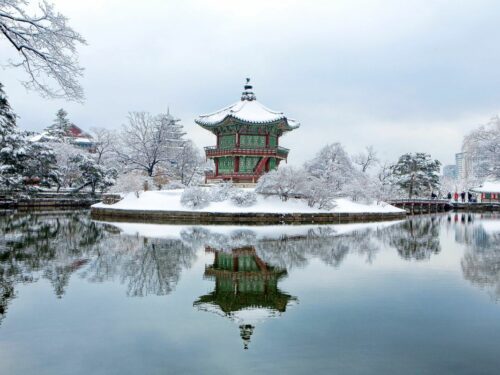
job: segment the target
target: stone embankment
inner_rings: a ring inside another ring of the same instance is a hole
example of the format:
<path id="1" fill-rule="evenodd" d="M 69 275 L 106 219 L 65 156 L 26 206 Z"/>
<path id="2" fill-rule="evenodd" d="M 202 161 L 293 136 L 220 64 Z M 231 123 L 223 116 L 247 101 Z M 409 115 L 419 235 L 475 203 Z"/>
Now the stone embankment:
<path id="1" fill-rule="evenodd" d="M 91 214 L 93 219 L 108 221 L 121 221 L 151 223 L 207 224 L 318 224 L 330 224 L 389 220 L 402 219 L 406 216 L 406 212 L 393 212 L 389 213 L 383 212 L 379 213 L 375 212 L 337 213 L 265 213 L 255 213 L 247 212 L 243 213 L 180 211 L 129 210 L 98 207 L 91 207 Z"/>
<path id="2" fill-rule="evenodd" d="M 0 195 L 0 209 L 10 209 L 14 208 L 19 209 L 40 209 L 63 208 L 88 208 L 92 205 L 101 201 L 101 197 L 100 194 L 93 195 L 89 193 L 74 193 L 41 192 L 28 197 L 17 194 L 4 194 Z"/>

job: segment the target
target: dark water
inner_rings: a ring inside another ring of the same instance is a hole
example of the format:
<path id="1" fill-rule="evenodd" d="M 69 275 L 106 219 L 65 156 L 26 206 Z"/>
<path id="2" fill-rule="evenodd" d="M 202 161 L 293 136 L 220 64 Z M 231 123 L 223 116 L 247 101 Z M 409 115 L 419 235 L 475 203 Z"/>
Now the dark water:
<path id="1" fill-rule="evenodd" d="M 204 227 L 120 224 L 113 225 L 93 222 L 85 211 L 69 214 L 0 215 L 0 374 L 163 374 L 186 373 L 217 374 L 292 373 L 386 374 L 500 374 L 500 215 L 459 215 L 421 216 L 400 222 L 314 227 Z"/>

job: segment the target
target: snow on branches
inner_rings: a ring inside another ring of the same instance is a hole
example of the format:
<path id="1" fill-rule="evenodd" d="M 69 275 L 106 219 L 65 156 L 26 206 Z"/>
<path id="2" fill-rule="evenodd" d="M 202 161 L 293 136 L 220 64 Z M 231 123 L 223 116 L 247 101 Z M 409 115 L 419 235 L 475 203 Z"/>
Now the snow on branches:
<path id="1" fill-rule="evenodd" d="M 70 159 L 72 162 L 76 164 L 80 173 L 76 182 L 81 185 L 75 190 L 78 191 L 86 187 L 90 187 L 92 194 L 97 190 L 105 191 L 114 184 L 117 176 L 117 171 L 112 168 L 107 168 L 97 163 L 95 159 L 86 155 L 80 154 Z"/>
<path id="2" fill-rule="evenodd" d="M 147 112 L 130 112 L 128 118 L 128 123 L 124 125 L 120 137 L 120 141 L 113 151 L 127 170 L 142 170 L 150 176 L 155 176 L 160 167 L 167 171 L 173 177 L 180 176 L 183 183 L 187 185 L 201 173 L 202 158 L 194 144 L 184 139 L 184 133 L 178 119 L 173 118 L 170 114 L 162 114 L 154 116 Z"/>
<path id="3" fill-rule="evenodd" d="M 84 97 L 83 90 L 76 78 L 82 77 L 83 70 L 79 65 L 76 48 L 77 44 L 85 44 L 85 39 L 67 24 L 68 19 L 61 14 L 56 12 L 53 5 L 43 0 L 39 3 L 37 9 L 31 6 L 27 0 L 0 0 L 0 32 L 8 42 L 18 52 L 18 60 L 8 62 L 12 67 L 23 67 L 29 78 L 23 83 L 26 88 L 38 90 L 43 96 L 54 98 L 65 98 L 82 102 Z"/>
<path id="4" fill-rule="evenodd" d="M 230 198 L 231 202 L 235 205 L 239 207 L 249 207 L 255 205 L 257 202 L 257 196 L 255 192 L 253 191 L 246 191 L 242 189 L 234 189 L 231 193 Z"/>
<path id="5" fill-rule="evenodd" d="M 16 122 L 16 117 L 14 113 L 11 109 L 6 96 L 3 91 L 3 87 L 0 83 L 0 189 L 10 191 L 31 190 L 34 185 L 49 186 L 57 179 L 57 172 L 55 156 L 51 149 L 46 145 L 36 143 L 32 143 L 28 141 L 27 133 L 18 130 Z"/>
<path id="6" fill-rule="evenodd" d="M 429 154 L 423 153 L 408 153 L 401 156 L 396 164 L 392 168 L 395 184 L 408 193 L 409 198 L 426 194 L 430 195 L 431 191 L 439 189 L 439 174 L 441 163 L 437 160 L 433 160 Z"/>
<path id="7" fill-rule="evenodd" d="M 472 177 L 478 178 L 482 180 L 486 178 L 500 179 L 500 118 L 498 115 L 490 119 L 486 125 L 482 125 L 478 128 L 474 130 L 464 137 L 462 148 L 466 155 Z"/>
<path id="8" fill-rule="evenodd" d="M 200 187 L 196 186 L 188 187 L 184 190 L 181 196 L 181 204 L 186 207 L 192 209 L 200 209 L 205 207 L 209 205 L 210 201 L 210 194 L 204 189 Z"/>

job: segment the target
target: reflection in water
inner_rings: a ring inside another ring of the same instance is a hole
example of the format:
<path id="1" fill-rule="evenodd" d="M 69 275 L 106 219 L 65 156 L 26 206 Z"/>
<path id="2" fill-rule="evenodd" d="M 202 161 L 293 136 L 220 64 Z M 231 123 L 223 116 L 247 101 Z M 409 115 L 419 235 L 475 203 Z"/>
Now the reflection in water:
<path id="1" fill-rule="evenodd" d="M 129 296 L 162 295 L 170 293 L 175 287 L 183 269 L 191 267 L 196 258 L 195 251 L 178 239 L 151 239 L 134 236 L 123 236 L 115 226 L 95 222 L 91 220 L 87 211 L 65 214 L 57 213 L 39 214 L 12 214 L 1 217 L 0 224 L 1 241 L 0 246 L 0 323 L 6 313 L 8 304 L 15 296 L 15 285 L 34 282 L 41 278 L 50 281 L 58 298 L 62 297 L 72 275 L 78 272 L 80 276 L 92 282 L 118 280 L 127 285 L 127 292 Z"/>
<path id="2" fill-rule="evenodd" d="M 213 264 L 205 269 L 204 277 L 215 281 L 215 288 L 214 292 L 200 297 L 194 304 L 200 310 L 213 312 L 227 317 L 240 323 L 240 335 L 244 343 L 244 349 L 248 349 L 249 342 L 257 321 L 283 313 L 291 301 L 295 302 L 296 298 L 280 291 L 278 287 L 278 281 L 287 275 L 287 271 L 282 268 L 272 266 L 265 262 L 257 255 L 254 247 L 235 248 L 228 252 L 206 247 L 206 252 L 215 254 Z"/>
<path id="3" fill-rule="evenodd" d="M 398 230 L 391 229 L 387 231 L 387 240 L 389 245 L 395 248 L 403 259 L 412 260 L 422 260 L 429 259 L 434 254 L 438 254 L 441 249 L 439 239 L 439 233 L 441 217 L 410 217 L 398 227 Z"/>
<path id="4" fill-rule="evenodd" d="M 470 214 L 468 220 L 461 220 L 462 224 L 456 228 L 455 235 L 455 240 L 459 243 L 465 244 L 466 250 L 461 262 L 462 271 L 465 279 L 482 288 L 488 289 L 494 299 L 500 300 L 500 225 L 497 220 L 487 219 L 474 223 Z"/>
<path id="5" fill-rule="evenodd" d="M 206 268 L 204 276 L 215 281 L 215 291 L 200 298 L 193 304 L 199 309 L 217 312 L 238 322 L 241 336 L 247 346 L 255 326 L 255 318 L 278 316 L 297 298 L 279 290 L 278 283 L 293 269 L 306 267 L 314 258 L 332 267 L 341 267 L 346 257 L 354 255 L 363 257 L 369 264 L 374 262 L 381 249 L 393 249 L 404 260 L 428 261 L 441 252 L 440 233 L 444 230 L 453 231 L 453 241 L 465 245 L 465 251 L 461 263 L 464 278 L 481 287 L 490 289 L 496 298 L 500 297 L 500 235 L 498 215 L 484 215 L 416 216 L 402 222 L 328 226 L 293 226 L 230 228 L 224 227 L 184 227 L 160 226 L 157 235 L 169 238 L 153 238 L 136 234 L 126 235 L 118 224 L 114 225 L 95 222 L 90 219 L 86 210 L 69 213 L 6 214 L 0 218 L 0 323 L 5 316 L 9 304 L 16 297 L 16 286 L 44 279 L 50 282 L 57 297 L 63 297 L 73 274 L 92 282 L 118 281 L 125 285 L 129 296 L 167 295 L 174 290 L 184 270 L 192 267 L 200 250 L 214 254 L 214 263 Z"/>

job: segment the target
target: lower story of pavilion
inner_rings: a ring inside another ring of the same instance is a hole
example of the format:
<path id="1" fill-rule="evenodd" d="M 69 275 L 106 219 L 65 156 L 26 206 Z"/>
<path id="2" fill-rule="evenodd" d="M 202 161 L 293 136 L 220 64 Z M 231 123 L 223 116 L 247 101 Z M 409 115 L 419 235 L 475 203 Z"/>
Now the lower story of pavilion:
<path id="1" fill-rule="evenodd" d="M 219 157 L 211 158 L 214 162 L 214 171 L 206 173 L 206 181 L 230 181 L 238 183 L 254 183 L 258 181 L 259 177 L 268 172 L 277 168 L 281 161 L 287 159 L 265 156 L 228 156 L 224 157 Z"/>

